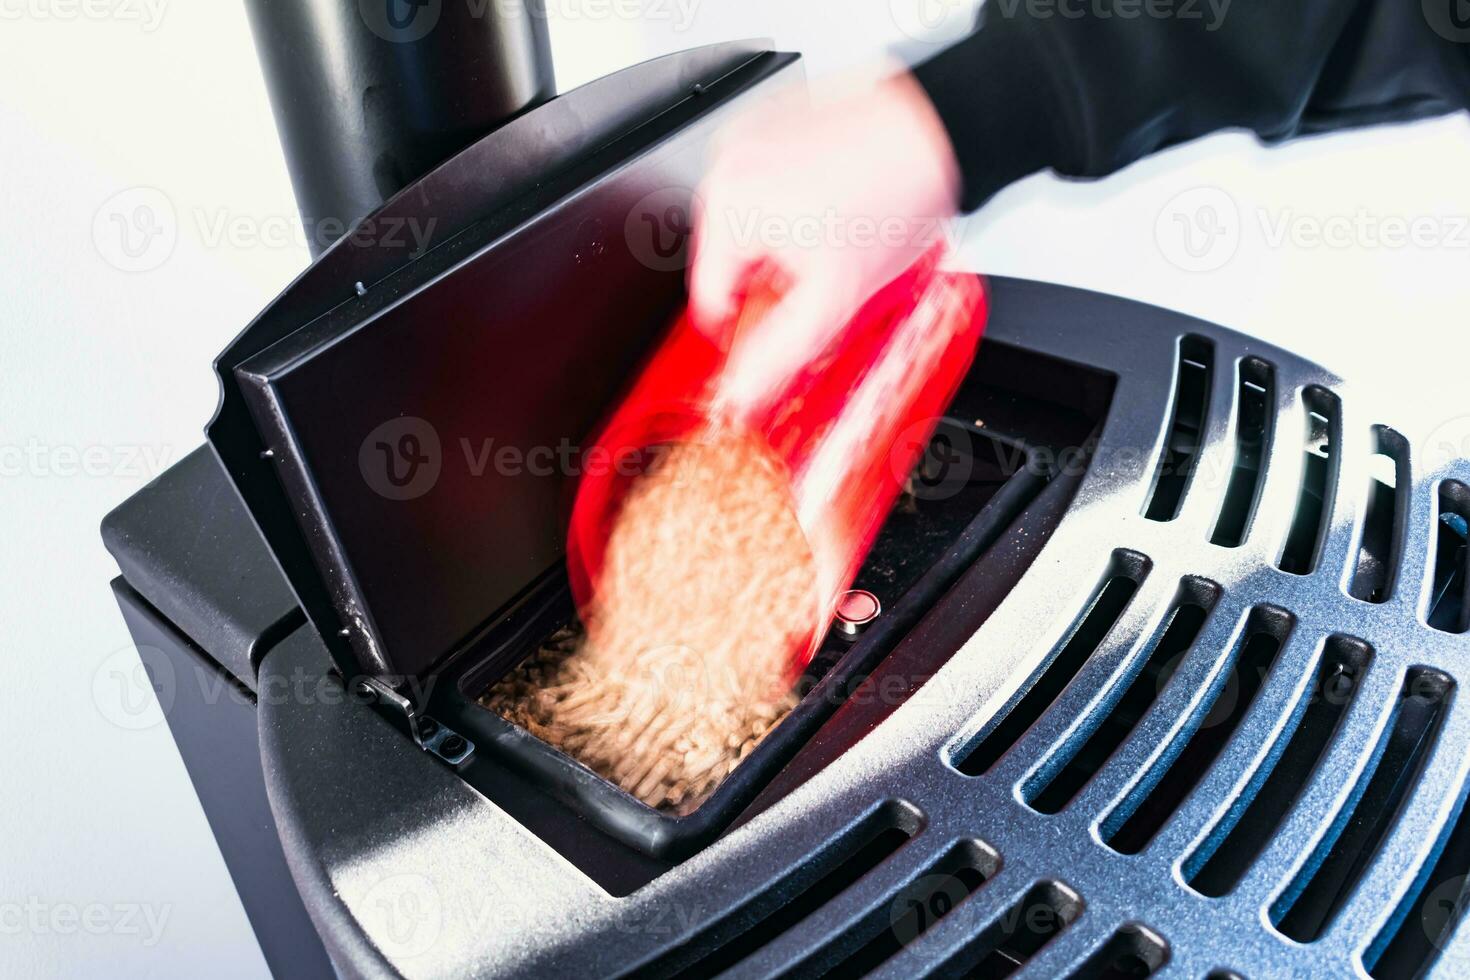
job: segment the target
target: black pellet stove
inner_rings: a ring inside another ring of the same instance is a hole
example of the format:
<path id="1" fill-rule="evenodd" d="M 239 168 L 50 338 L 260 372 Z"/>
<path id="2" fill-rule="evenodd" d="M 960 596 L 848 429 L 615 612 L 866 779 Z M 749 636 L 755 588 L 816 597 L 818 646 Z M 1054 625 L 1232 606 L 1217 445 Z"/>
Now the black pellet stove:
<path id="1" fill-rule="evenodd" d="M 1470 465 L 1417 453 L 1385 420 L 1360 414 L 1340 378 L 1235 332 L 1127 301 L 1025 281 L 990 279 L 993 313 L 983 350 L 856 583 L 880 598 L 883 614 L 856 638 L 833 632 L 802 682 L 802 704 L 698 811 L 682 817 L 649 809 L 475 701 L 572 615 L 560 558 L 568 492 L 585 460 L 579 448 L 681 303 L 689 208 L 711 132 L 740 105 L 801 73 L 799 58 L 752 42 L 717 45 L 653 60 L 554 98 L 544 19 L 533 5 L 250 0 L 250 12 L 303 215 L 320 254 L 216 361 L 223 396 L 203 446 L 108 516 L 102 533 L 123 574 L 112 584 L 270 968 L 280 976 L 1243 976 L 1460 974 L 1470 961 L 1457 929 L 1470 863 L 1470 818 L 1464 812 L 1470 719 L 1455 695 L 1466 649 Z"/>

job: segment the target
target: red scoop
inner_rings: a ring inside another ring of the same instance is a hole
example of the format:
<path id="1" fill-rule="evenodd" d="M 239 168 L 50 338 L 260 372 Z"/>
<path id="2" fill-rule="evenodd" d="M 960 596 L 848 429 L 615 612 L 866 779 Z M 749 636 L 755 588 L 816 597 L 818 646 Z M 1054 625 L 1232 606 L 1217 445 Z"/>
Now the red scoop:
<path id="1" fill-rule="evenodd" d="M 729 345 L 780 300 L 780 286 L 768 272 L 753 274 L 738 313 L 715 330 L 697 330 L 688 313 L 682 314 L 595 441 L 602 458 L 627 461 L 653 446 L 682 441 L 708 441 L 735 427 L 762 438 L 785 465 L 793 508 L 815 560 L 822 617 L 792 655 L 792 677 L 798 676 L 817 649 L 840 596 L 849 589 L 880 528 L 974 358 L 988 312 L 986 293 L 978 276 L 939 272 L 942 248 L 937 247 L 870 299 L 824 350 L 793 377 L 781 379 L 760 403 L 767 406 L 736 420 L 716 416 Z M 602 467 L 583 476 L 574 502 L 568 540 L 568 564 L 575 601 L 585 611 L 594 599 L 607 538 L 636 466 Z"/>

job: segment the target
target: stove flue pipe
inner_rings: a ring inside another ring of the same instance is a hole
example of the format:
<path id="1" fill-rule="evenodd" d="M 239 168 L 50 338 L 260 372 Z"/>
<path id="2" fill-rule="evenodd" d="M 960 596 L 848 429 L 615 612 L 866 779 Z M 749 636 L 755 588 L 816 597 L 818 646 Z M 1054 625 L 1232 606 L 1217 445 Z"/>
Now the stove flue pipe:
<path id="1" fill-rule="evenodd" d="M 248 15 L 313 258 L 393 194 L 475 140 L 556 93 L 543 0 L 246 0 Z"/>

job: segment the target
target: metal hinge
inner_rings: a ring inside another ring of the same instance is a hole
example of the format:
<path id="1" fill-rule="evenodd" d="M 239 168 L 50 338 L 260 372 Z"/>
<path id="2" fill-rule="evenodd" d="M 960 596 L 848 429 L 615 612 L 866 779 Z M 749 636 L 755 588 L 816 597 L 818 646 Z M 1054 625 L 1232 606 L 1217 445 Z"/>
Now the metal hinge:
<path id="1" fill-rule="evenodd" d="M 420 714 L 411 700 L 381 679 L 370 677 L 358 677 L 355 682 L 356 689 L 366 698 L 389 714 L 410 736 L 420 747 L 452 765 L 461 765 L 473 754 L 475 747 L 471 741 L 428 716 Z"/>

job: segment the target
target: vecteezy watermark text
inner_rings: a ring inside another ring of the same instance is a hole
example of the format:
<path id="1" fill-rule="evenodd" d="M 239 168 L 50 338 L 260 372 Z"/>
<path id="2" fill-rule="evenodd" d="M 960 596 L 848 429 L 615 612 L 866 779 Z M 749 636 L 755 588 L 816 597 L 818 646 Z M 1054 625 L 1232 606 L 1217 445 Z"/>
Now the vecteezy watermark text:
<path id="1" fill-rule="evenodd" d="M 161 939 L 174 907 L 170 904 L 156 905 L 146 903 L 54 902 L 32 896 L 22 900 L 0 901 L 0 935 L 13 936 L 28 934 L 70 936 L 80 934 L 99 936 L 112 935 L 140 937 L 141 945 L 146 948 L 155 947 Z"/>
<path id="2" fill-rule="evenodd" d="M 926 248 L 943 240 L 952 245 L 962 236 L 954 230 L 957 224 L 955 219 L 938 217 L 916 218 L 889 216 L 844 215 L 832 210 L 804 215 L 763 214 L 758 211 L 732 211 L 720 216 L 727 222 L 732 241 L 742 248 L 761 246 L 768 249 L 799 248 Z"/>
<path id="3" fill-rule="evenodd" d="M 194 663 L 182 668 L 157 646 L 127 646 L 112 652 L 99 663 L 93 673 L 92 694 L 95 707 L 106 720 L 124 731 L 146 731 L 164 722 L 180 695 L 190 702 L 211 706 L 228 703 L 258 706 L 291 705 L 314 707 L 333 707 L 345 704 L 368 705 L 376 699 L 372 690 L 346 685 L 330 674 L 309 672 L 299 667 L 288 673 L 261 673 L 253 691 L 247 691 L 225 672 Z M 435 677 L 424 680 L 414 677 L 386 677 L 396 688 L 408 691 L 417 703 L 425 703 L 434 690 Z"/>
<path id="4" fill-rule="evenodd" d="M 375 215 L 354 223 L 331 216 L 303 220 L 293 213 L 261 214 L 242 212 L 223 207 L 189 209 L 182 217 L 171 198 L 158 188 L 134 187 L 117 193 L 102 203 L 93 216 L 92 235 L 96 251 L 110 265 L 123 272 L 140 273 L 157 270 L 173 256 L 181 235 L 189 231 L 204 249 L 295 249 L 319 252 L 342 238 L 359 247 L 395 251 L 413 259 L 424 253 L 431 244 L 440 220 L 434 216 Z"/>
<path id="5" fill-rule="evenodd" d="M 0 0 L 0 21 L 20 21 L 24 20 L 66 22 L 86 21 L 113 21 L 138 24 L 145 33 L 152 33 L 160 26 L 170 0 Z"/>
<path id="6" fill-rule="evenodd" d="M 160 445 L 118 445 L 96 444 L 83 446 L 45 443 L 33 438 L 24 444 L 0 444 L 0 478 L 6 479 L 23 477 L 42 478 L 149 478 L 159 475 L 174 462 L 172 447 Z"/>
<path id="7" fill-rule="evenodd" d="M 847 214 L 833 208 L 802 213 L 745 208 L 710 208 L 691 188 L 666 187 L 647 194 L 632 206 L 624 221 L 625 242 L 636 260 L 655 271 L 670 272 L 687 268 L 695 227 L 702 222 L 713 237 L 722 237 L 740 251 L 782 251 L 796 249 L 908 249 L 922 251 L 942 241 L 952 248 L 963 238 L 966 218 L 946 215 Z"/>
<path id="8" fill-rule="evenodd" d="M 645 471 L 657 461 L 657 447 L 643 452 L 618 451 L 599 445 L 584 447 L 564 438 L 554 445 L 522 446 L 499 442 L 493 437 L 473 438 L 463 435 L 449 443 L 453 450 L 447 454 L 437 428 L 423 418 L 403 415 L 377 426 L 359 445 L 359 470 L 370 489 L 386 499 L 401 501 L 418 499 L 434 489 L 446 465 L 462 466 L 469 477 L 478 479 L 491 475 L 502 477 L 569 477 L 618 475 L 631 478 Z"/>
<path id="9" fill-rule="evenodd" d="M 627 21 L 671 23 L 676 33 L 688 30 L 695 18 L 700 0 L 544 0 L 538 5 L 526 0 L 358 0 L 359 15 L 369 30 L 390 43 L 412 43 L 422 40 L 438 27 L 451 5 L 460 5 L 464 16 L 450 18 L 458 28 L 466 16 L 471 20 L 494 19 L 509 22 L 535 17 L 562 22 L 623 20 Z"/>
<path id="10" fill-rule="evenodd" d="M 237 249 L 292 247 L 322 249 L 345 236 L 359 246 L 375 245 L 384 248 L 402 250 L 413 257 L 421 254 L 433 235 L 439 219 L 388 215 L 367 218 L 353 226 L 340 219 L 328 217 L 304 222 L 293 215 L 272 215 L 262 216 L 235 213 L 227 209 L 194 209 L 192 215 L 199 238 L 206 248 L 231 247 Z"/>
<path id="11" fill-rule="evenodd" d="M 1408 248 L 1425 249 L 1448 248 L 1470 250 L 1470 215 L 1381 215 L 1361 208 L 1351 214 L 1316 215 L 1301 213 L 1289 208 L 1274 213 L 1262 210 L 1258 215 L 1264 240 L 1269 247 L 1278 248 L 1288 245 L 1301 249 L 1322 247 L 1340 249 L 1354 248 L 1395 250 Z"/>
<path id="12" fill-rule="evenodd" d="M 1019 16 L 1040 20 L 1055 18 L 1078 20 L 1085 18 L 1096 20 L 1134 20 L 1143 19 L 1199 22 L 1209 33 L 1218 30 L 1223 24 L 1233 0 L 994 0 L 993 10 L 1009 20 Z"/>
<path id="13" fill-rule="evenodd" d="M 1156 243 L 1162 255 L 1174 266 L 1189 272 L 1210 272 L 1223 268 L 1236 256 L 1248 231 L 1268 249 L 1397 251 L 1409 249 L 1470 251 L 1470 214 L 1385 214 L 1362 208 L 1349 212 L 1323 214 L 1289 208 L 1242 208 L 1226 191 L 1208 186 L 1189 189 L 1174 196 L 1158 214 L 1155 225 Z"/>

